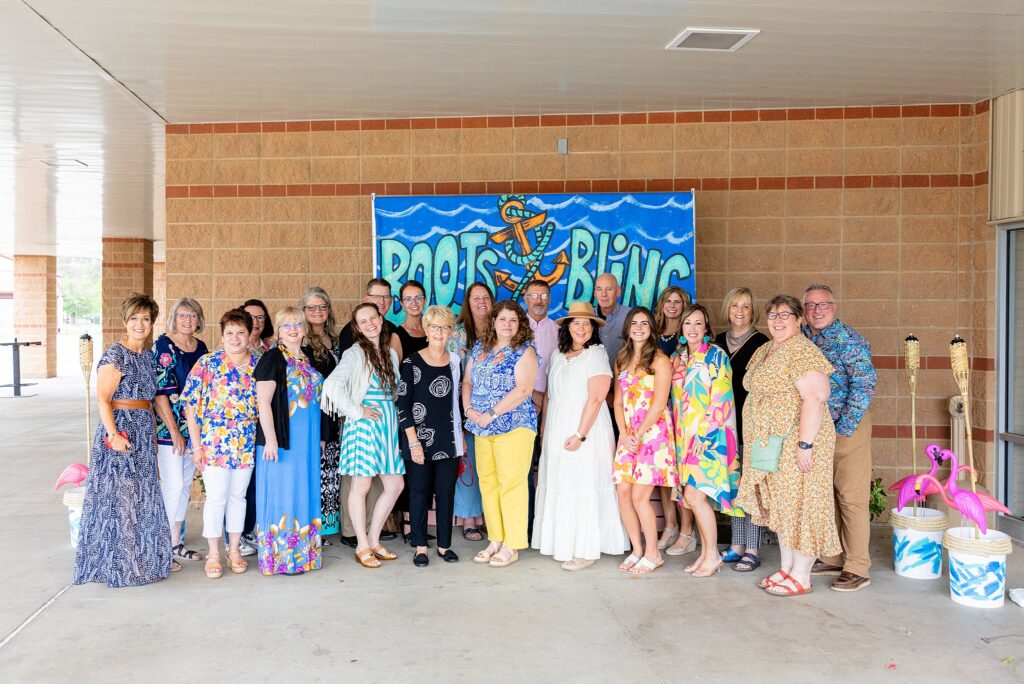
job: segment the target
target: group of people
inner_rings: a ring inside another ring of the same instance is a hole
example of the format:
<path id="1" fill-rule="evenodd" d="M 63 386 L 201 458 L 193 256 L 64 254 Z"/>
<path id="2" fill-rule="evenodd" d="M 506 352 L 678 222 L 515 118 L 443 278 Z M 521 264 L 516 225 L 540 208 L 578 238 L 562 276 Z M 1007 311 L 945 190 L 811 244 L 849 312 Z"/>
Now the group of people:
<path id="1" fill-rule="evenodd" d="M 654 308 L 624 306 L 615 276 L 606 273 L 595 280 L 596 309 L 590 302 L 568 302 L 566 316 L 550 319 L 551 286 L 539 279 L 526 286 L 522 302 L 497 300 L 484 282 L 468 284 L 459 314 L 444 306 L 429 306 L 425 286 L 410 279 L 397 291 L 404 319 L 398 326 L 384 318 L 394 305 L 391 282 L 373 278 L 345 326 L 339 328 L 329 294 L 316 286 L 271 319 L 265 305 L 254 298 L 220 316 L 221 349 L 211 353 L 196 336 L 206 325 L 201 305 L 186 297 L 172 305 L 165 334 L 148 347 L 159 306 L 148 296 L 134 294 L 123 303 L 124 338 L 106 350 L 99 363 L 97 391 L 100 410 L 76 559 L 75 581 L 127 586 L 156 581 L 203 555 L 182 543 L 185 514 L 196 470 L 206 491 L 202 536 L 206 539 L 205 574 L 243 573 L 253 552 L 263 574 L 294 574 L 320 569 L 322 548 L 335 533 L 363 568 L 378 568 L 399 556 L 384 545 L 388 518 L 397 515 L 417 567 L 429 565 L 431 539 L 441 561 L 459 562 L 451 541 L 457 523 L 467 541 L 488 541 L 472 560 L 496 568 L 510 566 L 530 546 L 574 572 L 590 566 L 603 554 L 626 555 L 618 569 L 639 576 L 656 571 L 669 557 L 701 551 L 684 569 L 695 577 L 713 577 L 726 563 L 739 573 L 758 569 L 768 528 L 779 538 L 780 567 L 757 583 L 768 594 L 791 597 L 812 591 L 811 574 L 838 574 L 831 588 L 851 592 L 869 585 L 870 403 L 876 380 L 868 342 L 837 318 L 837 301 L 828 285 L 810 285 L 801 299 L 779 294 L 764 306 L 768 335 L 758 330 L 761 308 L 748 287 L 729 291 L 720 314 L 727 328 L 715 335 L 709 310 L 676 286 L 663 289 Z M 731 545 L 719 550 L 716 512 L 731 520 Z M 427 533 L 432 511 L 436 538 Z M 658 507 L 665 521 L 659 535 Z"/>

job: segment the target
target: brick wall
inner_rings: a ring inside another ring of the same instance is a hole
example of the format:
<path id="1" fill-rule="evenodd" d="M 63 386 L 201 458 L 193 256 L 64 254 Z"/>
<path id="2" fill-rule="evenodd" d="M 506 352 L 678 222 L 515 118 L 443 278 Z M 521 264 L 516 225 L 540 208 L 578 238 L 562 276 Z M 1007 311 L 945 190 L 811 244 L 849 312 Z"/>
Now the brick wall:
<path id="1" fill-rule="evenodd" d="M 55 377 L 57 369 L 57 335 L 58 329 L 56 257 L 41 255 L 14 255 L 14 307 L 13 316 L 15 337 L 24 342 L 42 342 L 40 346 L 20 347 L 22 379 Z"/>
<path id="2" fill-rule="evenodd" d="M 132 291 L 153 295 L 153 240 L 138 238 L 102 238 L 102 349 L 119 340 L 126 332 L 121 316 L 121 303 Z M 160 319 L 166 313 L 161 302 Z"/>
<path id="3" fill-rule="evenodd" d="M 783 290 L 798 295 L 810 281 L 830 282 L 840 300 L 840 316 L 871 339 L 880 373 L 879 394 L 874 403 L 876 472 L 889 481 L 909 465 L 909 405 L 905 371 L 898 369 L 903 337 L 912 332 L 921 338 L 925 364 L 919 383 L 918 421 L 920 437 L 948 440 L 947 398 L 958 392 L 948 367 L 948 341 L 956 331 L 968 339 L 974 359 L 974 421 L 979 453 L 991 456 L 994 421 L 995 233 L 987 224 L 988 101 L 975 106 L 943 105 L 900 107 L 400 120 L 182 124 L 167 127 L 167 297 L 194 296 L 208 309 L 209 318 L 251 296 L 262 296 L 273 310 L 293 302 L 310 283 L 330 291 L 344 317 L 360 296 L 371 269 L 370 194 L 446 194 L 697 190 L 697 295 L 714 306 L 731 286 L 748 285 L 763 299 Z M 556 139 L 568 137 L 569 155 L 555 154 Z"/>

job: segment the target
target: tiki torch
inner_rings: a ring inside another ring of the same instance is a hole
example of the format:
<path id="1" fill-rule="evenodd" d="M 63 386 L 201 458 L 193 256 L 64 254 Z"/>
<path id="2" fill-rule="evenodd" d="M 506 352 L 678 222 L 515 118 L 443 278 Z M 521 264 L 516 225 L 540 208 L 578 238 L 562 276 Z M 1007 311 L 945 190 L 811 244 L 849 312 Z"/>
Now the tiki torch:
<path id="1" fill-rule="evenodd" d="M 965 428 L 967 445 L 967 458 L 969 467 L 970 481 L 972 492 L 976 492 L 976 485 L 973 449 L 969 379 L 969 360 L 967 343 L 957 334 L 950 344 L 950 351 L 951 367 L 963 400 Z M 979 532 L 977 524 L 975 522 L 975 533 Z M 956 479 L 958 474 L 954 472 L 951 476 Z"/>
<path id="2" fill-rule="evenodd" d="M 920 367 L 920 341 L 912 334 L 906 337 L 904 344 L 904 358 L 909 384 L 911 399 L 911 423 L 913 472 L 917 473 L 916 457 L 917 453 L 916 442 L 916 394 L 917 378 Z M 914 511 L 917 507 L 917 499 L 914 498 Z"/>
<path id="3" fill-rule="evenodd" d="M 80 337 L 79 348 L 80 365 L 82 370 L 85 383 L 86 427 L 86 447 L 87 457 L 86 461 L 87 465 L 90 463 L 91 453 L 91 396 L 90 385 L 93 361 L 93 342 L 91 336 L 86 333 Z"/>

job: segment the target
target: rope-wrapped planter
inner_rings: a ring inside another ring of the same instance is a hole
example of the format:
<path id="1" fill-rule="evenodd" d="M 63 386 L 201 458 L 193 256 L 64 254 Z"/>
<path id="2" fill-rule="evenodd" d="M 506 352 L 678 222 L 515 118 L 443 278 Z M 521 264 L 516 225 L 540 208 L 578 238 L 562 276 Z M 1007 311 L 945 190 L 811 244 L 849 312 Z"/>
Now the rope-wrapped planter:
<path id="1" fill-rule="evenodd" d="M 963 605 L 984 608 L 997 608 L 1003 605 L 1005 593 L 1006 556 L 1012 552 L 1012 542 L 1007 534 L 989 528 L 984 534 L 972 526 L 951 528 L 943 535 L 943 545 L 949 552 L 950 593 L 952 600 Z"/>
<path id="2" fill-rule="evenodd" d="M 949 522 L 946 514 L 938 510 L 922 507 L 915 508 L 907 507 L 898 511 L 894 508 L 890 513 L 889 521 L 893 529 L 893 547 L 894 567 L 897 574 L 904 577 L 916 579 L 938 579 L 942 573 L 942 539 Z"/>

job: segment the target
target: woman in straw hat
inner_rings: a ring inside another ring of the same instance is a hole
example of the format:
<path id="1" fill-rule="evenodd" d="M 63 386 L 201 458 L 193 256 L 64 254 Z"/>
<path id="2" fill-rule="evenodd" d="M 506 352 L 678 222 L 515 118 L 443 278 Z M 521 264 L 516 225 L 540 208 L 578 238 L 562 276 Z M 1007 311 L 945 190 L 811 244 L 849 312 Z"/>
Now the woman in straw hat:
<path id="1" fill-rule="evenodd" d="M 571 303 L 567 315 L 559 320 L 558 347 L 548 366 L 548 391 L 545 396 L 543 439 L 539 470 L 537 504 L 532 547 L 562 563 L 563 570 L 576 571 L 592 565 L 603 553 L 619 555 L 625 552 L 627 539 L 619 514 L 616 495 L 611 476 L 615 445 L 610 414 L 606 400 L 613 377 L 604 347 L 600 343 L 598 330 L 605 322 L 596 316 L 591 303 Z"/>

